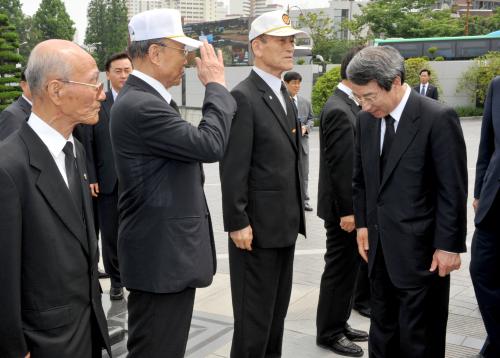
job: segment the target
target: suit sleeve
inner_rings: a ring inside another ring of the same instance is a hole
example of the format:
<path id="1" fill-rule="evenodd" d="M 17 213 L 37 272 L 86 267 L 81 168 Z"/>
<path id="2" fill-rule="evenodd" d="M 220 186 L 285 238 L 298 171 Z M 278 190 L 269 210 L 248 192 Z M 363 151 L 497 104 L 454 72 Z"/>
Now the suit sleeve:
<path id="1" fill-rule="evenodd" d="M 362 162 L 361 149 L 362 135 L 360 115 L 357 116 L 356 127 L 357 129 L 355 139 L 354 167 L 353 174 L 353 207 L 355 216 L 356 228 L 362 228 L 367 227 L 366 210 L 366 192 L 364 178 L 363 167 L 364 163 Z"/>
<path id="2" fill-rule="evenodd" d="M 21 309 L 21 273 L 22 229 L 21 204 L 18 191 L 11 176 L 4 169 L 0 169 L 0 201 L 1 205 L 0 214 L 0 261 L 1 265 L 0 276 L 0 286 L 2 289 L 2 294 L 0 294 L 0 356 L 7 358 L 14 358 L 24 357 L 28 351 L 23 331 Z"/>
<path id="3" fill-rule="evenodd" d="M 481 129 L 481 134 L 477 160 L 476 165 L 476 175 L 474 191 L 474 198 L 479 199 L 486 171 L 488 167 L 493 153 L 495 149 L 494 138 L 494 133 L 492 123 L 492 103 L 494 92 L 494 83 L 500 84 L 500 76 L 496 81 L 492 82 L 488 91 L 484 107 L 484 111 Z"/>
<path id="4" fill-rule="evenodd" d="M 225 231 L 230 232 L 242 229 L 250 224 L 246 211 L 248 202 L 248 177 L 251 165 L 254 135 L 253 120 L 253 107 L 248 101 L 247 96 L 239 91 L 233 91 L 232 93 L 238 105 L 237 111 L 233 121 L 228 146 L 224 158 L 220 164 L 220 174 L 222 190 L 223 213 L 224 225 Z"/>
<path id="5" fill-rule="evenodd" d="M 435 215 L 434 248 L 452 252 L 465 252 L 466 224 L 467 219 L 466 212 L 467 188 L 467 167 L 466 148 L 462 130 L 457 114 L 453 109 L 445 107 L 444 113 L 439 114 L 439 120 L 433 121 L 433 126 L 431 130 L 431 155 L 435 176 L 436 200 Z"/>
<path id="6" fill-rule="evenodd" d="M 307 104 L 308 112 L 305 124 L 307 128 L 307 132 L 309 133 L 312 129 L 314 126 L 314 120 L 312 106 L 310 101 L 307 101 Z"/>
<path id="7" fill-rule="evenodd" d="M 438 100 L 438 91 L 437 87 L 433 86 L 433 93 L 432 98 L 436 100 Z"/>
<path id="8" fill-rule="evenodd" d="M 0 113 L 0 142 L 6 138 L 11 134 L 16 131 L 22 126 L 23 122 L 13 113 L 7 110 L 5 110 Z"/>
<path id="9" fill-rule="evenodd" d="M 354 134 L 352 125 L 347 114 L 341 108 L 331 108 L 322 119 L 322 126 L 324 142 L 324 155 L 327 171 L 333 185 L 333 190 L 336 209 L 338 213 L 341 217 L 353 214 L 352 187 L 352 182 L 354 154 Z"/>
<path id="10" fill-rule="evenodd" d="M 215 162 L 222 159 L 227 144 L 232 118 L 236 110 L 236 103 L 226 88 L 219 84 L 209 83 L 206 88 L 205 98 L 202 109 L 203 118 L 197 127 L 184 120 L 173 108 L 160 101 L 151 101 L 141 105 L 142 115 L 137 117 L 139 132 L 145 145 L 155 155 L 187 162 Z"/>

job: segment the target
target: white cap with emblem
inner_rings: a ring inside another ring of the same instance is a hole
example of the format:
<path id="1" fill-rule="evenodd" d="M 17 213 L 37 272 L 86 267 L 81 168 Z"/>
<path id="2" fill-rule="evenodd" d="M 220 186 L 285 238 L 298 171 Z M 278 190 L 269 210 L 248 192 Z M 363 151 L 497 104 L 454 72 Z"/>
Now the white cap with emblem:
<path id="1" fill-rule="evenodd" d="M 203 44 L 199 41 L 186 36 L 183 31 L 181 20 L 181 15 L 179 11 L 174 9 L 154 9 L 140 13 L 132 17 L 128 26 L 130 38 L 131 42 L 139 41 L 162 38 L 167 38 L 176 41 L 185 45 L 191 50 L 199 48 Z"/>
<path id="2" fill-rule="evenodd" d="M 263 14 L 258 17 L 252 22 L 251 27 L 249 34 L 249 41 L 251 41 L 257 37 L 261 35 L 265 34 L 273 36 L 281 36 L 281 37 L 294 35 L 301 34 L 307 35 L 307 33 L 301 30 L 294 29 L 291 25 L 290 17 L 287 13 L 281 10 L 278 10 L 269 12 Z"/>

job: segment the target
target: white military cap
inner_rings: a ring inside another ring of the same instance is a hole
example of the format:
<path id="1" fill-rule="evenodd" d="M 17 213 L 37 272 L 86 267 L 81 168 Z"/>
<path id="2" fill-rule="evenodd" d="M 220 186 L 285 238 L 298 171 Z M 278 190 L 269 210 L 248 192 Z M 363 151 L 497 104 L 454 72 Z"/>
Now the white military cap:
<path id="1" fill-rule="evenodd" d="M 174 9 L 154 9 L 140 13 L 132 17 L 128 26 L 130 38 L 131 42 L 162 38 L 168 38 L 183 44 L 192 49 L 196 49 L 200 47 L 202 43 L 199 41 L 186 36 L 183 31 L 181 20 L 181 15 L 179 11 Z"/>
<path id="2" fill-rule="evenodd" d="M 251 41 L 257 37 L 263 34 L 274 36 L 281 36 L 281 37 L 294 35 L 299 34 L 303 34 L 308 35 L 303 31 L 292 28 L 290 18 L 288 14 L 285 11 L 279 10 L 268 12 L 263 14 L 258 17 L 252 22 L 251 27 L 249 34 L 249 41 Z"/>

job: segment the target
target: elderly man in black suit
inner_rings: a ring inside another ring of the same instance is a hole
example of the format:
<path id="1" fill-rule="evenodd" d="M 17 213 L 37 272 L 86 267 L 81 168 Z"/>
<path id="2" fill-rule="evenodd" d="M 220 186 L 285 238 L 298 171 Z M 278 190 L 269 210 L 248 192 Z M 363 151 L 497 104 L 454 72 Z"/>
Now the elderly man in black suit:
<path id="1" fill-rule="evenodd" d="M 482 350 L 482 355 L 487 358 L 500 357 L 500 286 L 499 282 L 500 272 L 500 226 L 499 222 L 500 214 L 500 77 L 497 77 L 491 82 L 485 102 L 480 142 L 476 167 L 476 176 L 473 205 L 476 213 L 475 218 L 476 229 L 472 244 L 470 270 L 471 276 L 480 310 L 488 336 L 487 341 Z"/>
<path id="2" fill-rule="evenodd" d="M 73 42 L 61 40 L 48 40 L 37 45 L 31 53 L 26 70 L 26 75 L 33 97 L 33 110 L 27 123 L 1 144 L 0 149 L 0 259 L 1 264 L 0 283 L 3 292 L 0 296 L 0 357 L 67 358 L 98 358 L 104 346 L 110 352 L 106 319 L 102 308 L 100 288 L 97 275 L 97 241 L 95 236 L 83 147 L 71 134 L 77 123 L 92 124 L 97 122 L 100 103 L 104 98 L 102 83 L 98 82 L 99 71 L 93 58 Z"/>
<path id="3" fill-rule="evenodd" d="M 358 249 L 364 260 L 368 261 L 371 287 L 371 321 L 369 343 L 370 357 L 444 358 L 450 283 L 450 272 L 460 267 L 460 253 L 465 251 L 467 182 L 466 148 L 458 116 L 454 110 L 439 102 L 417 94 L 404 82 L 405 74 L 404 60 L 397 50 L 389 46 L 363 48 L 351 61 L 346 72 L 352 84 L 353 96 L 362 106 L 363 111 L 358 114 L 355 155 L 353 196 Z"/>
<path id="4" fill-rule="evenodd" d="M 218 161 L 222 158 L 227 144 L 232 118 L 236 110 L 236 103 L 226 88 L 222 52 L 216 54 L 212 46 L 184 36 L 179 11 L 171 9 L 155 9 L 135 15 L 129 22 L 130 43 L 129 51 L 134 67 L 111 110 L 111 136 L 119 185 L 119 226 L 118 255 L 122 283 L 130 291 L 128 303 L 129 324 L 128 357 L 184 357 L 193 309 L 196 288 L 210 286 L 216 267 L 215 247 L 210 215 L 203 190 L 204 178 L 202 163 Z M 180 84 L 188 50 L 200 47 L 201 58 L 196 58 L 199 79 L 206 87 L 202 119 L 197 127 L 182 118 L 168 88 Z"/>
<path id="5" fill-rule="evenodd" d="M 249 37 L 254 58 L 254 66 L 249 76 L 237 85 L 231 92 L 239 106 L 231 130 L 228 147 L 220 168 L 221 176 L 224 226 L 229 235 L 229 261 L 234 320 L 234 328 L 231 357 L 276 357 L 281 355 L 284 322 L 291 294 L 295 242 L 299 233 L 305 235 L 304 203 L 300 160 L 301 129 L 293 103 L 281 78 L 282 73 L 293 68 L 294 36 L 302 32 L 291 27 L 289 17 L 284 11 L 279 10 L 262 14 L 252 22 Z"/>
<path id="6" fill-rule="evenodd" d="M 97 212 L 102 242 L 102 254 L 105 271 L 109 275 L 111 283 L 110 294 L 110 299 L 119 300 L 123 298 L 123 290 L 120 276 L 117 252 L 118 228 L 118 183 L 112 150 L 109 126 L 110 122 L 110 114 L 113 103 L 126 81 L 133 68 L 130 57 L 124 51 L 113 55 L 107 59 L 105 66 L 107 78 L 110 82 L 111 87 L 106 93 L 106 99 L 102 102 L 99 114 L 99 121 L 96 125 L 83 128 L 87 138 L 83 142 L 86 151 L 91 194 L 97 201 Z"/>
<path id="7" fill-rule="evenodd" d="M 436 100 L 438 100 L 438 91 L 436 87 L 434 86 L 429 82 L 431 74 L 431 71 L 427 69 L 423 69 L 419 72 L 420 84 L 414 86 L 414 90 L 418 92 L 420 94 Z"/>
<path id="8" fill-rule="evenodd" d="M 353 329 L 347 323 L 352 307 L 355 287 L 369 299 L 369 286 L 366 265 L 364 270 L 360 270 L 361 259 L 358 253 L 352 201 L 352 181 L 356 116 L 360 109 L 358 104 L 352 99 L 351 83 L 347 80 L 346 69 L 351 59 L 361 48 L 357 47 L 350 50 L 342 60 L 340 71 L 342 80 L 327 101 L 321 113 L 319 130 L 320 148 L 319 182 L 318 187 L 318 216 L 323 219 L 327 238 L 326 243 L 325 266 L 321 281 L 316 320 L 317 344 L 338 354 L 350 356 L 363 356 L 363 350 L 352 341 L 368 341 L 368 333 Z M 369 302 L 358 302 L 358 307 L 365 315 L 369 315 Z"/>
<path id="9" fill-rule="evenodd" d="M 20 128 L 28 119 L 31 113 L 32 101 L 31 95 L 25 75 L 24 69 L 21 73 L 21 80 L 19 84 L 22 91 L 22 95 L 17 100 L 11 104 L 0 113 L 0 141 L 1 141 Z"/>

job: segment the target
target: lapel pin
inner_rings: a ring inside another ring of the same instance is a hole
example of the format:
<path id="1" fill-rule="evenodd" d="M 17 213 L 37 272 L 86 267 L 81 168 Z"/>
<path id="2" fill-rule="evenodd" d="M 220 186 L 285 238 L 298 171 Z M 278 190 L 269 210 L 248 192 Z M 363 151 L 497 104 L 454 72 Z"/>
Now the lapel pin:
<path id="1" fill-rule="evenodd" d="M 85 180 L 87 180 L 87 176 L 85 172 L 83 175 Z"/>
<path id="2" fill-rule="evenodd" d="M 270 95 L 269 98 L 271 100 L 274 98 Z"/>
<path id="3" fill-rule="evenodd" d="M 296 128 L 293 128 L 292 131 L 292 133 L 296 133 Z"/>

